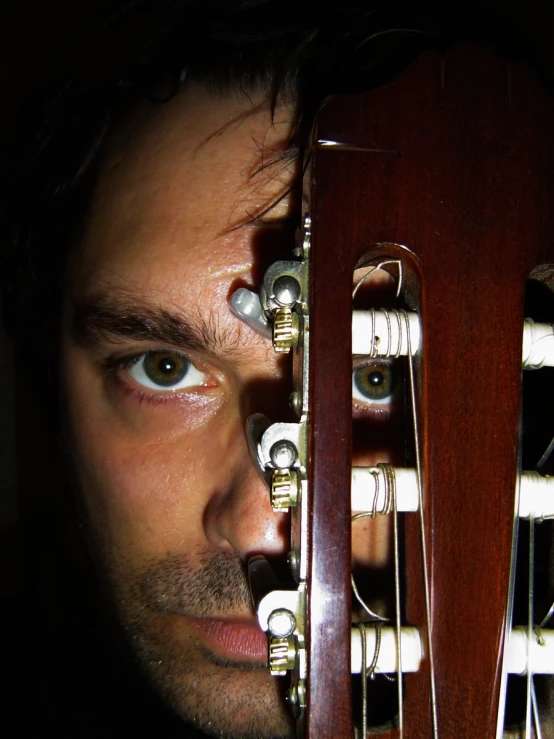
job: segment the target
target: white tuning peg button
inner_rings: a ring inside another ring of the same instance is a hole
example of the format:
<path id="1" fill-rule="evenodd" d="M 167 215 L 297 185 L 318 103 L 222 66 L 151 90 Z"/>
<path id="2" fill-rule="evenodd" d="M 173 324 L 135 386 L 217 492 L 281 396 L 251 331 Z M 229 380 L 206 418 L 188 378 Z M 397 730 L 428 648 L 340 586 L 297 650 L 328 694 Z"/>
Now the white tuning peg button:
<path id="1" fill-rule="evenodd" d="M 259 334 L 268 339 L 272 339 L 272 328 L 266 319 L 263 310 L 258 294 L 245 288 L 239 288 L 232 295 L 229 302 L 229 306 L 232 313 Z"/>
<path id="2" fill-rule="evenodd" d="M 266 478 L 266 463 L 262 455 L 261 446 L 261 440 L 265 432 L 271 425 L 269 419 L 263 414 L 258 413 L 249 416 L 246 422 L 246 434 L 250 456 L 252 461 L 266 482 L 268 482 Z"/>

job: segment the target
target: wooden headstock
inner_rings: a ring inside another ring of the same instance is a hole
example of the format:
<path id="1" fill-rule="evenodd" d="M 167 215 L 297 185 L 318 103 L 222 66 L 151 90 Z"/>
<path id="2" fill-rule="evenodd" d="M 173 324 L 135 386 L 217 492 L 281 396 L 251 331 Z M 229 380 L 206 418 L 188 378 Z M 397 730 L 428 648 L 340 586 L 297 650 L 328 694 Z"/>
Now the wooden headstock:
<path id="1" fill-rule="evenodd" d="M 554 101 L 522 63 L 510 63 L 484 48 L 456 47 L 446 55 L 427 53 L 395 81 L 364 94 L 332 98 L 319 115 L 311 171 L 312 254 L 310 324 L 310 542 L 306 735 L 320 739 L 353 736 L 350 666 L 350 565 L 351 531 L 350 484 L 352 461 L 351 381 L 352 273 L 357 266 L 382 256 L 402 259 L 405 303 L 421 317 L 422 341 L 414 360 L 416 422 L 422 511 L 404 516 L 405 575 L 402 579 L 402 622 L 419 628 L 425 655 L 419 671 L 403 678 L 403 737 L 491 738 L 502 735 L 497 723 L 505 687 L 502 652 L 510 633 L 510 594 L 519 466 L 524 299 L 527 281 L 537 266 L 554 263 Z M 393 727 L 383 736 L 398 736 Z"/>

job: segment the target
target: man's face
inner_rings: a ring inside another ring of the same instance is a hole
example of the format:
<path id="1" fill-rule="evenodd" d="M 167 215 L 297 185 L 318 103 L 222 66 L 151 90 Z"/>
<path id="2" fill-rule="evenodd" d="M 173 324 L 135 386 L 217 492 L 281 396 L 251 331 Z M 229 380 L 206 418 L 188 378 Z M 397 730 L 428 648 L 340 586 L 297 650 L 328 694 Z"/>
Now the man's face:
<path id="1" fill-rule="evenodd" d="M 257 290 L 265 267 L 278 258 L 288 258 L 293 245 L 290 228 L 283 225 L 292 207 L 287 197 L 255 220 L 290 187 L 292 168 L 270 160 L 288 138 L 291 111 L 283 105 L 272 120 L 268 107 L 260 98 L 214 98 L 198 88 L 189 89 L 168 105 L 137 116 L 119 131 L 106 156 L 82 242 L 69 271 L 63 339 L 64 380 L 70 441 L 74 464 L 90 522 L 128 637 L 158 689 L 177 712 L 217 736 L 266 737 L 291 733 L 292 725 L 282 697 L 284 684 L 266 671 L 266 637 L 257 627 L 243 566 L 256 553 L 283 562 L 288 551 L 287 516 L 273 513 L 265 486 L 250 460 L 244 429 L 249 414 L 262 411 L 273 421 L 284 420 L 291 386 L 286 361 L 276 357 L 270 344 L 229 313 L 228 298 L 241 285 Z M 354 528 L 354 556 L 362 564 L 382 565 L 387 556 L 386 527 L 363 520 Z"/>

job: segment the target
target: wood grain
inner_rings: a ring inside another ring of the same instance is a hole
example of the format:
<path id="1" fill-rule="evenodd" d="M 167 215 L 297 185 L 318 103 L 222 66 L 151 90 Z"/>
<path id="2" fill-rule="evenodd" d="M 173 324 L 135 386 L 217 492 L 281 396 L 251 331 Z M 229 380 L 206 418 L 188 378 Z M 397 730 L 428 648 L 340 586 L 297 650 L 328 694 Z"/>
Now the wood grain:
<path id="1" fill-rule="evenodd" d="M 353 729 L 346 715 L 350 709 L 349 648 L 344 644 L 349 626 L 349 480 L 351 460 L 350 359 L 351 275 L 357 263 L 384 248 L 375 245 L 385 241 L 403 245 L 413 307 L 421 311 L 423 346 L 417 373 L 417 395 L 431 598 L 430 628 L 433 642 L 439 736 L 458 739 L 495 736 L 513 532 L 515 483 L 518 468 L 523 300 L 527 278 L 536 265 L 554 261 L 554 111 L 552 100 L 523 65 L 510 64 L 488 50 L 473 46 L 452 49 L 447 56 L 428 53 L 397 80 L 367 94 L 332 99 L 320 116 L 317 136 L 369 150 L 316 150 L 312 168 L 313 249 L 311 461 L 313 488 L 308 737 L 352 737 Z M 406 525 L 407 560 L 405 621 L 426 630 L 418 524 L 413 515 Z M 406 680 L 405 739 L 432 737 L 428 661 L 419 673 Z"/>

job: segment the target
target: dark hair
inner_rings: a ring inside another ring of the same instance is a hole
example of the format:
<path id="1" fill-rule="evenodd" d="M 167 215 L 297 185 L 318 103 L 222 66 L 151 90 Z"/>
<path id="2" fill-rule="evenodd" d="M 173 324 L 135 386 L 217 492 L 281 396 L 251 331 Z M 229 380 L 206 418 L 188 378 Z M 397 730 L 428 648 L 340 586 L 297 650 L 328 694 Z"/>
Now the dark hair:
<path id="1" fill-rule="evenodd" d="M 316 110 L 327 95 L 373 86 L 394 74 L 421 49 L 446 38 L 444 23 L 423 10 L 407 12 L 401 4 L 346 0 L 329 9 L 328 4 L 314 0 L 135 0 L 124 3 L 107 21 L 111 29 L 124 27 L 130 17 L 145 14 L 151 21 L 151 32 L 139 56 L 129 65 L 101 71 L 97 80 L 75 76 L 32 97 L 21 111 L 18 140 L 14 147 L 14 159 L 5 195 L 4 314 L 6 325 L 30 359 L 46 355 L 54 379 L 58 327 L 64 269 L 71 244 L 78 234 L 95 181 L 100 154 L 108 132 L 116 125 L 121 114 L 144 99 L 162 103 L 176 94 L 186 77 L 195 79 L 216 92 L 263 89 L 274 104 L 282 91 L 296 95 L 299 111 L 289 148 L 303 151 Z"/>

